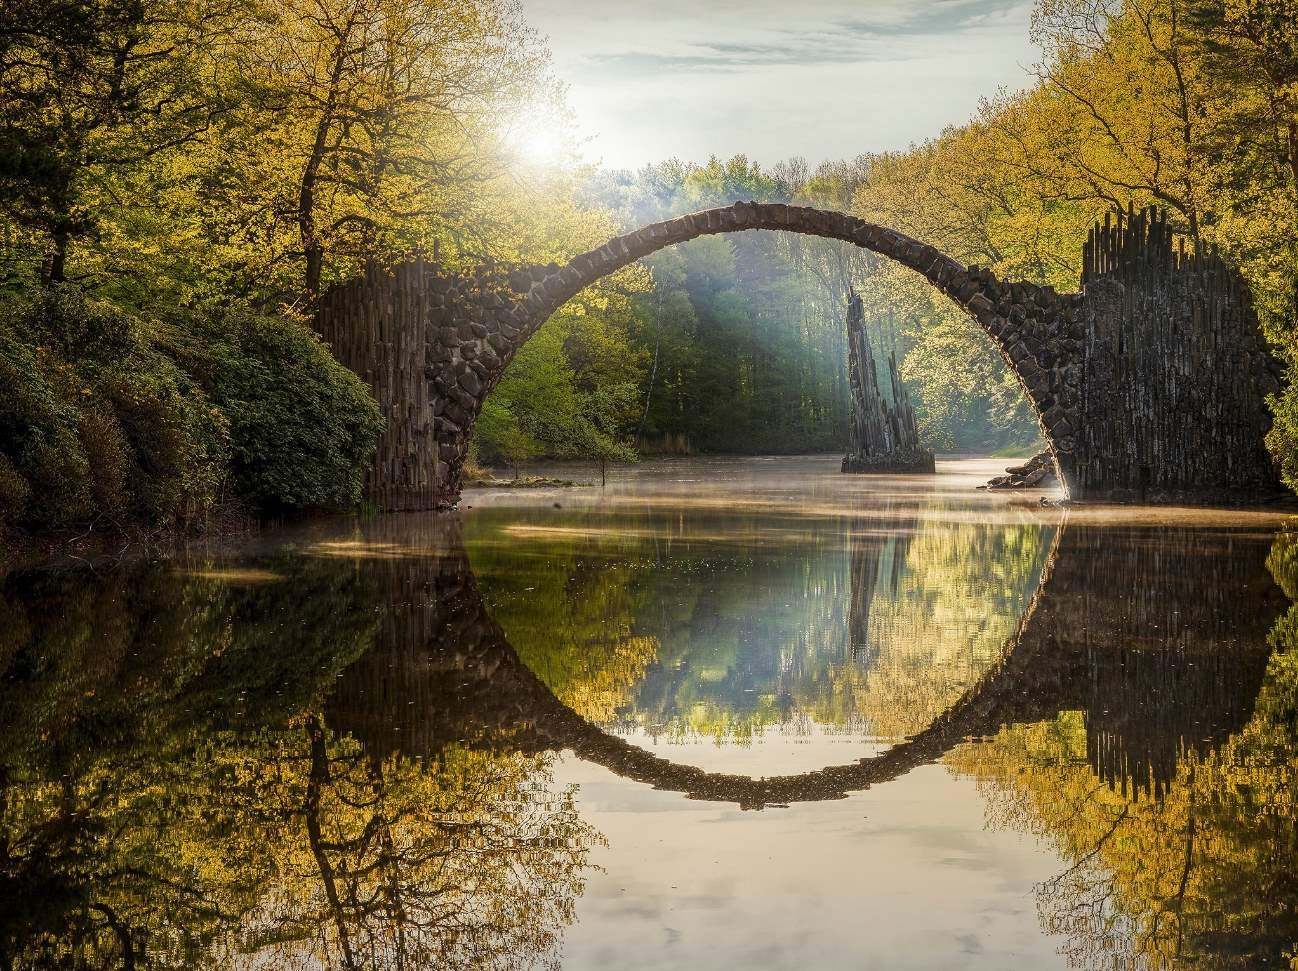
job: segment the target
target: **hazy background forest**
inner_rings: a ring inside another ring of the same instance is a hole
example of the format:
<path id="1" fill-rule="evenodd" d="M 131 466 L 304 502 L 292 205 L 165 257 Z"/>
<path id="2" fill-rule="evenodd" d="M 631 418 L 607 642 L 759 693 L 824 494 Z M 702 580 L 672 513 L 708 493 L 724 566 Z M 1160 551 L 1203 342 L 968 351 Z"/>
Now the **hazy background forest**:
<path id="1" fill-rule="evenodd" d="M 380 420 L 361 382 L 336 364 L 309 328 L 312 300 L 332 282 L 422 251 L 454 269 L 484 260 L 558 262 L 646 221 L 744 198 L 838 208 L 913 235 L 1003 277 L 1077 288 L 1084 234 L 1096 216 L 1152 203 L 1169 208 L 1177 232 L 1219 246 L 1247 275 L 1269 339 L 1292 362 L 1298 282 L 1298 13 L 1290 0 L 1038 0 L 1031 27 L 1041 55 L 1031 87 L 987 98 L 974 119 L 909 149 L 810 166 L 796 157 L 765 168 L 744 158 L 673 160 L 627 172 L 587 164 L 544 43 L 511 0 L 0 0 L 0 522 L 59 526 L 105 517 L 160 525 L 202 521 L 231 503 L 260 512 L 351 505 Z M 759 453 L 840 449 L 846 442 L 845 310 L 849 286 L 860 290 L 878 348 L 896 353 L 928 446 L 941 451 L 1031 447 L 1037 428 L 1012 377 L 973 323 L 907 271 L 827 241 L 744 234 L 704 239 L 661 253 L 581 294 L 527 344 L 486 406 L 476 436 L 481 461 L 678 451 Z M 1298 476 L 1298 394 L 1282 392 L 1270 444 L 1291 481 Z"/>

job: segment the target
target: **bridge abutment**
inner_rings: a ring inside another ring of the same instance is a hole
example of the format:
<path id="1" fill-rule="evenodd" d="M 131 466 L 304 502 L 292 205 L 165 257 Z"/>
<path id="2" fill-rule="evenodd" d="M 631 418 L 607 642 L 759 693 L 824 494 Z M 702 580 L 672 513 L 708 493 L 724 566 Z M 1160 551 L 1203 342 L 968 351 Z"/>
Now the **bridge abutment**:
<path id="1" fill-rule="evenodd" d="M 1085 248 L 1080 306 L 1083 328 L 1079 358 L 1082 374 L 1076 459 L 1071 486 L 1074 497 L 1100 500 L 1209 503 L 1261 500 L 1285 493 L 1263 441 L 1272 424 L 1265 398 L 1279 389 L 1282 371 L 1263 338 L 1244 280 L 1214 251 L 1176 249 L 1164 218 L 1149 210 L 1093 229 Z"/>

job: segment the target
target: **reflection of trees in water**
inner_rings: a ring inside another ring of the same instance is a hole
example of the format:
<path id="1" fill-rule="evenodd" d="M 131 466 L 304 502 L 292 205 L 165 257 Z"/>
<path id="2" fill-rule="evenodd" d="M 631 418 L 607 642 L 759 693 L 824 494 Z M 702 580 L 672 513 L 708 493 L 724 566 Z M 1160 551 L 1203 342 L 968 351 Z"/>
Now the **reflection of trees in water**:
<path id="1" fill-rule="evenodd" d="M 864 715 L 874 733 L 890 739 L 914 735 L 952 705 L 1000 659 L 1037 587 L 1052 541 L 1051 531 L 1036 525 L 990 525 L 952 522 L 939 528 L 922 528 L 876 557 L 880 565 L 865 572 L 879 574 L 871 594 L 868 624 L 853 625 L 854 648 L 863 641 L 866 664 L 843 665 L 839 680 L 851 690 L 853 708 Z M 880 541 L 868 534 L 854 541 L 868 550 Z M 853 575 L 858 577 L 857 562 L 871 560 L 853 547 Z M 855 585 L 852 603 L 862 599 L 857 593 L 865 584 Z"/>
<path id="2" fill-rule="evenodd" d="M 267 835 L 273 855 L 274 892 L 265 897 L 235 938 L 240 949 L 256 948 L 260 959 L 278 967 L 403 968 L 523 968 L 555 955 L 561 928 L 572 921 L 575 901 L 581 892 L 586 850 L 597 836 L 577 815 L 571 791 L 551 792 L 546 756 L 499 756 L 452 746 L 442 750 L 433 772 L 408 759 L 373 760 L 353 743 L 337 742 L 312 718 L 304 726 L 309 746 L 299 774 L 273 794 L 257 793 L 251 809 L 281 804 L 286 812 Z"/>
<path id="3" fill-rule="evenodd" d="M 552 791 L 546 755 L 490 754 L 447 744 L 429 765 L 398 756 L 375 758 L 350 739 L 338 739 L 310 713 L 341 670 L 378 641 L 420 630 L 420 591 L 431 560 L 358 562 L 344 557 L 271 559 L 233 583 L 148 568 L 92 576 L 84 572 L 10 576 L 0 597 L 0 967 L 528 967 L 551 956 L 582 888 L 587 850 L 599 836 L 578 818 L 570 791 Z"/>
<path id="4" fill-rule="evenodd" d="M 815 726 L 900 737 L 922 729 L 995 664 L 1036 586 L 1052 534 L 1028 516 L 1014 524 L 931 521 L 886 509 L 879 518 L 812 521 L 709 511 L 682 517 L 634 517 L 623 525 L 607 516 L 585 531 L 576 516 L 570 528 L 526 532 L 507 545 L 480 539 L 470 544 L 474 569 L 494 615 L 517 653 L 567 705 L 602 725 L 681 737 L 697 736 L 745 740 L 771 726 Z"/>
<path id="5" fill-rule="evenodd" d="M 644 608 L 643 592 L 635 587 L 634 574 L 640 565 L 631 559 L 592 557 L 568 549 L 544 557 L 496 562 L 485 556 L 493 614 L 507 630 L 514 649 L 561 700 L 588 719 L 605 725 L 613 722 L 659 649 L 656 637 L 636 631 L 636 617 Z"/>
<path id="6" fill-rule="evenodd" d="M 156 966 L 517 967 L 551 955 L 576 901 L 594 833 L 547 778 L 548 751 L 568 738 L 585 757 L 649 784 L 752 806 L 830 797 L 884 781 L 1003 721 L 1027 722 L 949 757 L 988 791 L 994 820 L 1053 839 L 1071 866 L 1040 890 L 1046 927 L 1066 933 L 1078 963 L 1247 967 L 1261 955 L 1278 959 L 1294 933 L 1294 761 L 1298 682 L 1292 651 L 1268 659 L 1259 629 L 1275 606 L 1256 540 L 1187 530 L 1104 531 L 1064 526 L 1051 571 L 1001 666 L 926 736 L 871 760 L 781 779 L 724 778 L 668 763 L 595 729 L 562 706 L 518 659 L 478 591 L 456 539 L 424 519 L 310 547 L 317 556 L 263 560 L 233 583 L 150 570 L 95 578 L 68 574 L 9 578 L 0 601 L 0 713 L 0 901 L 0 957 L 21 968 L 136 964 Z M 915 648 L 888 690 L 920 682 L 904 703 L 938 705 L 967 662 L 917 635 L 969 628 L 989 638 L 1044 544 L 1039 533 L 922 529 L 903 545 L 857 529 L 855 548 L 838 531 L 797 547 L 739 555 L 698 543 L 655 561 L 623 546 L 612 556 L 538 559 L 546 590 L 496 584 L 495 597 L 516 620 L 553 590 L 574 601 L 589 596 L 605 617 L 563 603 L 532 621 L 532 652 L 545 651 L 544 627 L 555 627 L 553 676 L 597 715 L 625 699 L 649 656 L 644 617 L 660 609 L 665 659 L 700 664 L 688 648 L 700 630 L 720 630 L 743 601 L 765 602 L 789 588 L 821 602 L 804 641 L 774 628 L 774 681 L 803 709 L 878 715 L 875 681 L 845 682 L 853 641 L 879 645 L 870 678 L 908 644 Z M 853 577 L 871 606 L 852 632 Z M 704 681 L 698 697 L 725 702 L 733 688 Z M 1281 581 L 1294 550 L 1281 542 L 1272 558 Z M 1298 619 L 1279 625 L 1274 643 L 1288 649 Z M 992 581 L 970 579 L 969 560 L 994 573 Z M 667 562 L 681 565 L 658 582 L 646 577 Z"/>
<path id="7" fill-rule="evenodd" d="M 949 765 L 980 780 L 991 824 L 1035 834 L 1052 845 L 1070 865 L 1037 888 L 1042 927 L 1065 938 L 1064 949 L 1075 966 L 1160 969 L 1178 967 L 1225 969 L 1289 966 L 1298 940 L 1298 607 L 1277 622 L 1266 645 L 1263 625 L 1273 613 L 1255 603 L 1270 585 L 1249 568 L 1259 559 L 1245 539 L 1213 547 L 1196 533 L 1182 539 L 1162 532 L 1131 560 L 1166 579 L 1127 588 L 1119 610 L 1087 610 L 1081 601 L 1059 606 L 1055 622 L 1092 652 L 1110 650 L 1112 673 L 1090 684 L 1083 711 L 1066 711 L 1047 721 L 1005 728 L 989 742 L 967 746 L 948 757 Z M 1111 556 L 1059 561 L 1083 582 L 1121 579 Z M 1282 535 L 1268 562 L 1282 586 L 1295 590 L 1295 541 Z"/>

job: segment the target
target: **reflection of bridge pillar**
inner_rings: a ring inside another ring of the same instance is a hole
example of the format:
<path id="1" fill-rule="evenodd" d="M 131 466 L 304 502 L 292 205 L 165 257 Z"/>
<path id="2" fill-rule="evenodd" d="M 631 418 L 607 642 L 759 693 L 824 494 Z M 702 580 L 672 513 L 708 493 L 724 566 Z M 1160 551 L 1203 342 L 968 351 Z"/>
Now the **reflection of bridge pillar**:
<path id="1" fill-rule="evenodd" d="M 437 517 L 413 523 L 407 517 L 388 529 L 389 521 L 366 525 L 365 538 L 355 544 L 355 552 L 379 593 L 380 626 L 375 648 L 352 664 L 337 683 L 324 712 L 332 727 L 336 721 L 378 755 L 394 752 L 421 755 L 437 753 L 447 738 L 465 730 L 465 718 L 473 711 L 480 692 L 495 696 L 493 677 L 502 657 L 503 636 L 488 614 L 470 571 L 458 519 Z"/>
<path id="2" fill-rule="evenodd" d="M 1247 721 L 1269 656 L 1266 634 L 1285 601 L 1264 568 L 1270 540 L 1256 535 L 1166 527 L 1110 528 L 1064 524 L 1039 590 L 999 664 L 926 730 L 874 758 L 802 775 L 753 780 L 670 763 L 586 722 L 560 702 L 520 660 L 483 604 L 462 549 L 450 543 L 436 554 L 375 560 L 389 597 L 378 647 L 345 671 L 325 709 L 331 727 L 358 737 L 376 757 L 396 752 L 429 759 L 452 743 L 527 751 L 569 749 L 630 779 L 692 796 L 755 807 L 801 800 L 840 798 L 847 792 L 879 784 L 936 758 L 967 738 L 994 734 L 1002 725 L 1051 719 L 1058 711 L 1082 710 L 1086 717 L 1088 754 L 1095 772 L 1112 784 L 1138 791 L 1163 792 L 1185 751 L 1202 751 L 1218 744 Z"/>
<path id="3" fill-rule="evenodd" d="M 1157 526 L 1125 528 L 1081 525 L 1065 527 L 1056 551 L 1052 573 L 1032 619 L 1030 636 L 1047 641 L 1034 648 L 1047 662 L 1035 670 L 1050 680 L 1035 689 L 1049 704 L 1033 714 L 1047 718 L 1055 709 L 1085 712 L 1088 759 L 1099 777 L 1125 790 L 1161 793 L 1172 779 L 1183 752 L 1210 750 L 1247 722 L 1269 658 L 1268 632 L 1286 602 L 1264 565 L 1271 541 L 1254 533 Z"/>

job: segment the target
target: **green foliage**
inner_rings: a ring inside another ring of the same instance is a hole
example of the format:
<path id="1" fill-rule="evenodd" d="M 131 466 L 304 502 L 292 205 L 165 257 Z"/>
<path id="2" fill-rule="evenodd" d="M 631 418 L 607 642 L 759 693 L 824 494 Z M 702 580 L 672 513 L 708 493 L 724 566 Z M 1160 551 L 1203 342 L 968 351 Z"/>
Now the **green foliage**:
<path id="1" fill-rule="evenodd" d="M 498 388 L 487 398 L 474 433 L 482 461 L 514 465 L 534 456 L 585 457 L 616 461 L 632 461 L 636 456 L 628 441 L 640 401 L 639 380 L 643 372 L 643 359 L 620 328 L 605 315 L 562 315 L 551 320 L 521 349 Z"/>
<path id="2" fill-rule="evenodd" d="M 357 377 L 336 363 L 316 338 L 295 321 L 230 312 L 207 316 L 189 311 L 165 323 L 143 321 L 68 287 L 55 287 L 13 304 L 0 319 L 0 521 L 36 527 L 68 526 L 102 515 L 150 526 L 176 526 L 202 522 L 222 499 L 235 498 L 264 509 L 295 509 L 353 504 L 359 499 L 362 470 L 372 452 L 379 425 L 376 406 Z"/>
<path id="3" fill-rule="evenodd" d="M 227 425 L 193 381 L 151 343 L 143 325 L 115 309 L 91 302 L 73 288 L 55 288 L 12 307 L 0 323 L 1 367 L 16 369 L 0 398 L 4 419 L 0 450 L 26 488 L 9 489 L 11 502 L 0 512 L 2 519 L 47 526 L 68 525 L 101 514 L 165 526 L 202 518 L 216 503 L 227 447 Z"/>
<path id="4" fill-rule="evenodd" d="M 78 432 L 76 405 L 57 392 L 52 379 L 55 375 L 49 357 L 19 339 L 10 320 L 0 321 L 0 434 L 0 484 L 4 485 L 0 497 L 0 521 L 27 520 L 54 523 L 81 518 L 89 512 L 89 463 Z"/>
<path id="5" fill-rule="evenodd" d="M 335 361 L 318 338 L 299 323 L 280 317 L 260 317 L 243 312 L 214 316 L 193 315 L 167 329 L 164 342 L 202 386 L 229 422 L 231 447 L 230 474 L 234 493 L 264 510 L 296 510 L 354 505 L 360 501 L 364 468 L 375 447 L 381 424 L 377 406 L 358 377 Z"/>
<path id="6" fill-rule="evenodd" d="M 1291 384 L 1271 399 L 1275 418 L 1273 426 L 1267 437 L 1267 445 L 1276 459 L 1283 480 L 1290 488 L 1298 490 L 1298 389 Z"/>

